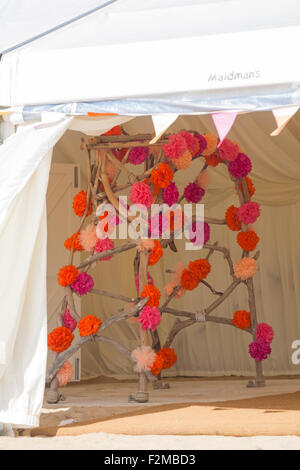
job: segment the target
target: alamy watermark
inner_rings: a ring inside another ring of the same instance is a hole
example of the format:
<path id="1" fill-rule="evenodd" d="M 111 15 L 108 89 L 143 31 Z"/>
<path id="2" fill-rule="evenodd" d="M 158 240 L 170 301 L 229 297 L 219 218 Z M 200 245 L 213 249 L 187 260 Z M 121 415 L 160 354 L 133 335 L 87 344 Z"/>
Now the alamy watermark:
<path id="1" fill-rule="evenodd" d="M 134 240 L 151 238 L 152 239 L 186 239 L 185 250 L 198 250 L 203 247 L 204 237 L 204 204 L 184 204 L 183 206 L 176 204 L 169 206 L 166 204 L 153 204 L 148 208 L 142 204 L 135 204 L 127 205 L 127 196 L 121 196 L 118 198 L 119 208 L 118 213 L 113 205 L 109 203 L 100 204 L 97 209 L 96 214 L 100 219 L 96 229 L 98 238 L 125 239 L 129 238 Z"/>

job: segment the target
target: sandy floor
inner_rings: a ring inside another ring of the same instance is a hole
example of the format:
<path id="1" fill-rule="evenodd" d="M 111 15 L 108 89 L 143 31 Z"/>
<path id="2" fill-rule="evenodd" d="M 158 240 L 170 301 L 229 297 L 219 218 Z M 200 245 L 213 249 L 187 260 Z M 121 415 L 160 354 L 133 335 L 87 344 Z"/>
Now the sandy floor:
<path id="1" fill-rule="evenodd" d="M 43 437 L 0 438 L 0 450 L 108 450 L 128 450 L 128 456 L 131 449 L 142 450 L 218 450 L 300 450 L 300 437 L 288 436 L 278 436 L 236 437 L 210 436 L 157 436 L 153 435 L 145 436 L 131 436 L 117 435 L 101 433 L 77 436 L 42 438 Z"/>
<path id="2" fill-rule="evenodd" d="M 287 435 L 300 436 L 300 379 L 269 379 L 265 388 L 246 388 L 247 381 L 243 379 L 204 380 L 178 379 L 170 381 L 171 388 L 167 390 L 151 390 L 150 402 L 146 404 L 128 403 L 127 396 L 134 391 L 136 384 L 128 382 L 105 382 L 100 380 L 72 385 L 65 388 L 66 400 L 56 405 L 44 405 L 39 428 L 25 431 L 24 436 L 75 436 L 94 433 L 100 433 L 130 435 L 200 435 L 251 436 L 262 435 L 283 436 Z"/>

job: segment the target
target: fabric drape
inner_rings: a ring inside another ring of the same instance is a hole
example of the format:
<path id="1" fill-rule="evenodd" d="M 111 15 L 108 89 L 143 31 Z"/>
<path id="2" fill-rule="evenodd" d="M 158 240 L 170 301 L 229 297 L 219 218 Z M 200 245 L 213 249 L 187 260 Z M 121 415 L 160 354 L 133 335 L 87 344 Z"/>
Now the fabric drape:
<path id="1" fill-rule="evenodd" d="M 38 426 L 44 391 L 47 347 L 46 254 L 47 233 L 45 200 L 52 152 L 52 148 L 70 123 L 70 119 L 65 119 L 42 127 L 30 126 L 9 137 L 0 148 L 0 257 L 1 261 L 0 282 L 0 302 L 1 306 L 0 323 L 0 421 L 22 427 L 31 426 Z"/>

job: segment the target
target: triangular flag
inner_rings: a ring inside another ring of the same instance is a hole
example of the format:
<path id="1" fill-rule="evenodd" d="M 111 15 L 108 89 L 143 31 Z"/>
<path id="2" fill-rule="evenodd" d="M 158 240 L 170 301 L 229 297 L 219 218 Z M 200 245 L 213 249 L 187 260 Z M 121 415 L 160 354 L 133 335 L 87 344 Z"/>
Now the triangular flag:
<path id="1" fill-rule="evenodd" d="M 218 146 L 219 147 L 230 130 L 235 120 L 238 113 L 236 112 L 224 112 L 220 113 L 212 113 L 212 117 L 220 139 Z"/>
<path id="2" fill-rule="evenodd" d="M 273 136 L 276 136 L 280 134 L 280 133 L 290 120 L 293 116 L 298 110 L 300 106 L 289 106 L 289 107 L 274 109 L 272 111 L 277 124 L 277 128 L 269 135 Z"/>
<path id="3" fill-rule="evenodd" d="M 179 114 L 159 114 L 155 115 L 152 115 L 153 126 L 154 126 L 156 136 L 148 143 L 152 144 L 156 143 L 159 139 L 166 131 L 171 124 L 177 119 L 178 115 Z"/>

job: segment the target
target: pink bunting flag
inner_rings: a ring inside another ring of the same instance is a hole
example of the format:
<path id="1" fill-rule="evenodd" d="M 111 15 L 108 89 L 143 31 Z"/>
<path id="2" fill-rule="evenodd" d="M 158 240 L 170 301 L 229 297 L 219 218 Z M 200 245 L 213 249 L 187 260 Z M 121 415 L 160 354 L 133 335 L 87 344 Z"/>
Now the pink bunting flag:
<path id="1" fill-rule="evenodd" d="M 212 117 L 219 136 L 220 140 L 218 147 L 221 145 L 224 139 L 230 130 L 235 120 L 238 113 L 236 112 L 226 112 L 222 113 L 212 113 Z"/>

